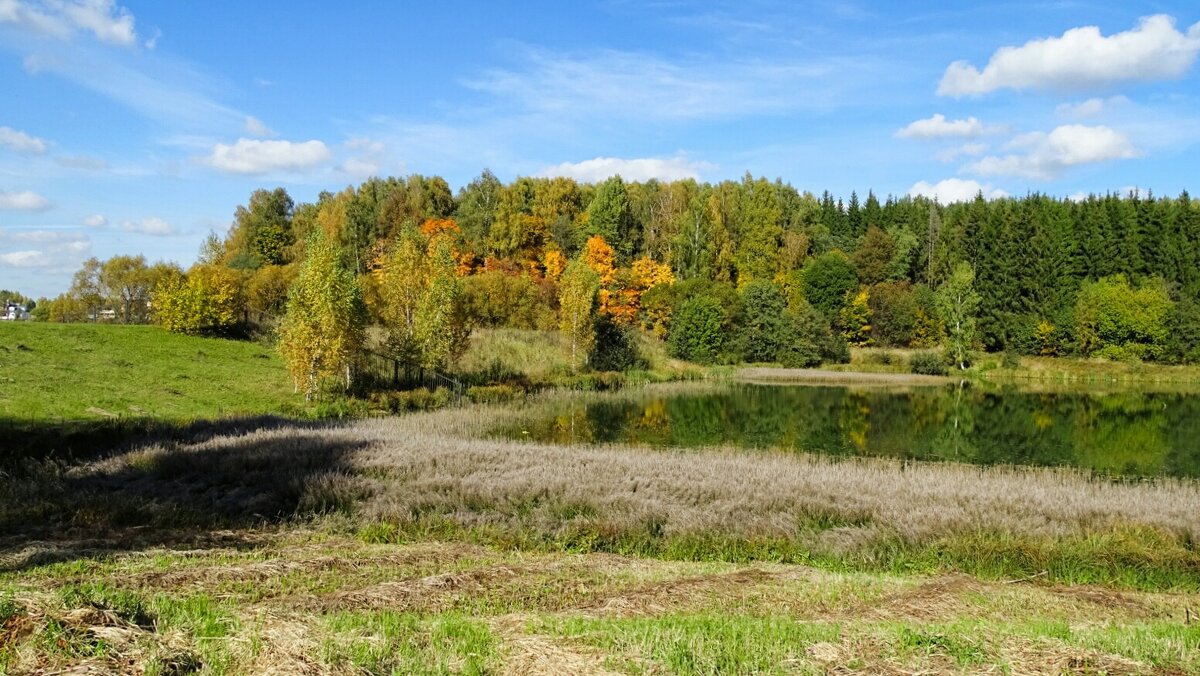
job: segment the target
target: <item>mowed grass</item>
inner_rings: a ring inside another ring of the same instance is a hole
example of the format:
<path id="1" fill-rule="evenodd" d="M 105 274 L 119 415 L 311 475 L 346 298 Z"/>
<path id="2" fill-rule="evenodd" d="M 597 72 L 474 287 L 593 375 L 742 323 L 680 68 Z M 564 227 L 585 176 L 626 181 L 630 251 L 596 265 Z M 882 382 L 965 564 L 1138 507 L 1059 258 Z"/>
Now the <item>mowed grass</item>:
<path id="1" fill-rule="evenodd" d="M 241 414 L 276 413 L 291 411 L 302 404 L 276 351 L 258 343 L 178 335 L 150 326 L 0 322 L 0 419 L 14 424 L 95 421 L 129 418 L 177 421 Z"/>
<path id="2" fill-rule="evenodd" d="M 152 548 L 136 552 L 98 552 L 66 562 L 0 572 L 0 673 L 311 673 L 564 674 L 1077 673 L 1196 673 L 1200 666 L 1200 624 L 1185 622 L 1197 596 L 1055 586 L 1037 580 L 1008 584 L 955 575 L 872 574 L 820 570 L 797 565 L 675 562 L 599 554 L 521 552 L 468 544 L 431 542 L 376 546 L 322 531 L 257 531 L 201 549 Z"/>

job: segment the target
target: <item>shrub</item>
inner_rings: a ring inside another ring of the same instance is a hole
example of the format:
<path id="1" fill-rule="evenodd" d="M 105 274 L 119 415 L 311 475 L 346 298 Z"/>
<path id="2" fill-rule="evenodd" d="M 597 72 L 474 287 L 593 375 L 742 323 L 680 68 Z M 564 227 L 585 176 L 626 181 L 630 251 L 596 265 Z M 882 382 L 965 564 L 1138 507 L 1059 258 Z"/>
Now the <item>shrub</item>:
<path id="1" fill-rule="evenodd" d="M 589 355 L 588 364 L 595 371 L 624 371 L 645 365 L 639 354 L 634 336 L 626 329 L 618 325 L 608 315 L 599 315 L 594 321 L 595 337 Z"/>
<path id="2" fill-rule="evenodd" d="M 1081 352 L 1086 355 L 1094 354 L 1115 359 L 1141 358 L 1156 359 L 1163 355 L 1169 334 L 1168 321 L 1172 306 L 1164 283 L 1158 279 L 1148 280 L 1134 290 L 1124 275 L 1116 275 L 1085 284 L 1077 295 L 1076 312 L 1077 337 Z"/>
<path id="3" fill-rule="evenodd" d="M 210 266 L 196 266 L 185 276 L 176 274 L 165 276 L 155 290 L 153 297 L 153 309 L 155 317 L 159 324 L 169 331 L 193 335 L 210 335 L 227 333 L 236 323 L 241 314 L 242 304 L 237 281 L 232 272 L 225 268 Z"/>
<path id="4" fill-rule="evenodd" d="M 1191 298 L 1185 297 L 1173 308 L 1168 320 L 1169 329 L 1164 355 L 1167 360 L 1176 363 L 1187 363 L 1200 362 L 1200 304 Z"/>
<path id="5" fill-rule="evenodd" d="M 750 282 L 742 291 L 742 305 L 741 312 L 735 323 L 737 327 L 737 351 L 743 360 L 749 362 L 770 362 L 779 361 L 781 352 L 797 340 L 794 322 L 787 310 L 787 301 L 781 290 L 773 283 L 763 280 Z"/>
<path id="6" fill-rule="evenodd" d="M 916 333 L 918 317 L 917 312 L 918 307 L 910 283 L 905 281 L 878 283 L 870 291 L 868 302 L 871 313 L 871 336 L 877 344 L 885 346 L 908 346 L 913 342 Z"/>
<path id="7" fill-rule="evenodd" d="M 724 345 L 724 310 L 715 298 L 705 295 L 700 295 L 688 299 L 682 303 L 675 315 L 668 340 L 668 351 L 674 357 L 704 364 L 709 364 L 715 362 Z"/>
<path id="8" fill-rule="evenodd" d="M 947 366 L 941 355 L 932 351 L 924 351 L 913 354 L 910 360 L 910 368 L 913 374 L 939 376 L 946 375 L 947 371 Z"/>

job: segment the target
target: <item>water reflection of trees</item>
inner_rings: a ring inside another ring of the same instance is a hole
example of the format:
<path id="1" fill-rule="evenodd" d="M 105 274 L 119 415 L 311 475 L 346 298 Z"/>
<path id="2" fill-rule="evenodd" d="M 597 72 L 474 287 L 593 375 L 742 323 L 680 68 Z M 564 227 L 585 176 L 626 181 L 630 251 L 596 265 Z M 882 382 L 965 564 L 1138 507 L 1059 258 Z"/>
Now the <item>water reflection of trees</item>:
<path id="1" fill-rule="evenodd" d="M 1076 465 L 1107 474 L 1200 476 L 1200 397 L 1176 394 L 1116 393 L 1092 394 L 1053 394 L 1021 392 L 1014 389 L 991 391 L 971 387 L 921 388 L 905 391 L 835 387 L 773 387 L 741 385 L 708 392 L 598 402 L 570 408 L 528 431 L 536 438 L 563 443 L 601 443 L 626 442 L 655 446 L 703 446 L 726 445 L 804 450 L 839 455 L 864 454 L 904 458 L 950 460 L 987 464 Z"/>

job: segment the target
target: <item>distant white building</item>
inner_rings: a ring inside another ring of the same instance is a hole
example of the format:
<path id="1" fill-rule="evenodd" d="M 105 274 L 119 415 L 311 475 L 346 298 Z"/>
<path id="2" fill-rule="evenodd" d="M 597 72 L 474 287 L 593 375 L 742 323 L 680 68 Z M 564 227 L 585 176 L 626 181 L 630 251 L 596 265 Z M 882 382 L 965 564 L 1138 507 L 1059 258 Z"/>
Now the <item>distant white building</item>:
<path id="1" fill-rule="evenodd" d="M 5 312 L 0 316 L 0 320 L 15 321 L 30 320 L 30 314 L 25 307 L 17 303 L 10 301 L 5 301 Z"/>

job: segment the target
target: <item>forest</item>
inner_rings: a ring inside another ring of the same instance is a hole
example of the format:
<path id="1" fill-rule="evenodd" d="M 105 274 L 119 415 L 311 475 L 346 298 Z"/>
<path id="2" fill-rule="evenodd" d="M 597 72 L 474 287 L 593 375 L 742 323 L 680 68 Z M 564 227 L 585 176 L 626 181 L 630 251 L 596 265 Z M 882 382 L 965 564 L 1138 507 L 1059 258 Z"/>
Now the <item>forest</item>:
<path id="1" fill-rule="evenodd" d="M 363 342 L 367 325 L 386 328 L 379 347 L 405 361 L 436 368 L 452 360 L 472 326 L 562 330 L 575 363 L 597 369 L 623 367 L 622 335 L 636 328 L 665 340 L 672 355 L 700 363 L 773 362 L 800 367 L 844 358 L 848 346 L 945 348 L 947 362 L 966 367 L 975 351 L 1183 363 L 1200 359 L 1200 207 L 1187 195 L 1107 194 L 1072 200 L 1039 195 L 944 204 L 919 196 L 834 199 L 747 174 L 739 181 L 701 183 L 694 180 L 627 182 L 616 176 L 595 185 L 564 178 L 518 178 L 507 185 L 487 170 L 455 194 L 441 177 L 373 178 L 337 193 L 323 192 L 314 203 L 296 203 L 283 188 L 256 190 L 236 212 L 226 236 L 210 235 L 191 270 L 131 257 L 87 261 L 67 294 L 37 304 L 35 314 L 48 321 L 154 321 L 185 333 L 273 332 L 311 343 L 320 313 L 350 333 L 333 341 Z M 288 357 L 315 364 L 313 353 Z M 350 348 L 330 343 L 330 353 Z"/>

